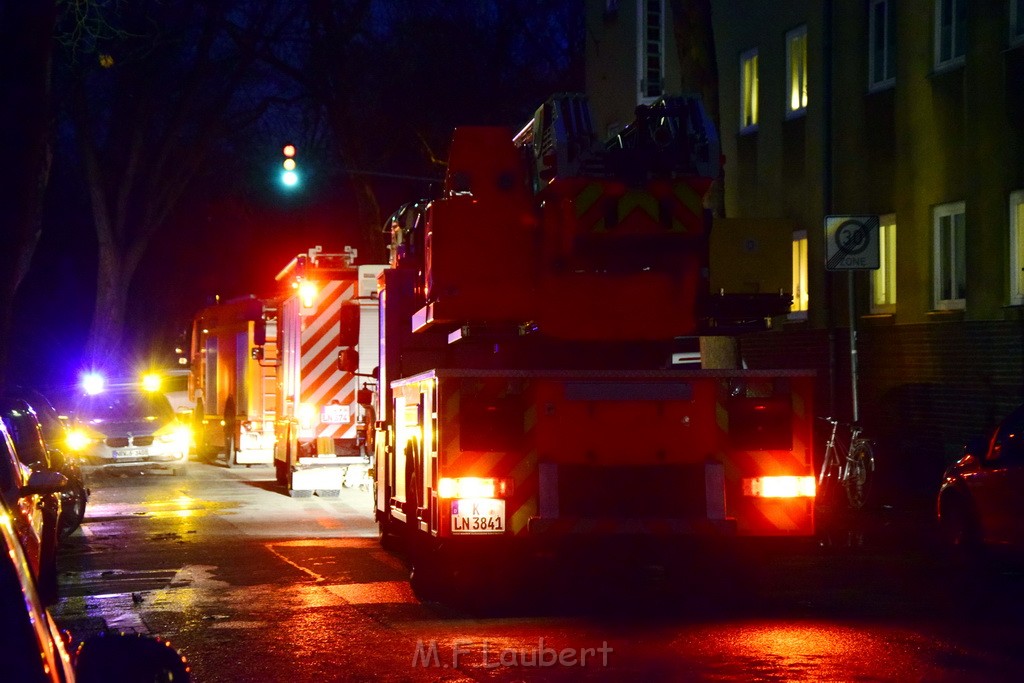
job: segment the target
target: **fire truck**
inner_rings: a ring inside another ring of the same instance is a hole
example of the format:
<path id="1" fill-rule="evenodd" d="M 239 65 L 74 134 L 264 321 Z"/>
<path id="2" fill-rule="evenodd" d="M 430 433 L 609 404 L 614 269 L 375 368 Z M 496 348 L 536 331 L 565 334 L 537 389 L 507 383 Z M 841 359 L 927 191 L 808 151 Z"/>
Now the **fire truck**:
<path id="1" fill-rule="evenodd" d="M 293 258 L 276 278 L 283 291 L 277 301 L 277 355 L 276 426 L 273 459 L 277 481 L 294 497 L 316 494 L 325 497 L 338 496 L 342 487 L 352 484 L 354 471 L 365 473 L 371 457 L 366 447 L 366 412 L 375 382 L 377 359 L 377 278 L 385 265 L 356 265 L 357 250 L 348 247 L 340 254 L 325 254 L 319 246 Z"/>
<path id="2" fill-rule="evenodd" d="M 466 127 L 455 129 L 441 196 L 401 206 L 384 227 L 391 237 L 389 266 L 378 279 L 380 314 L 380 370 L 375 402 L 375 514 L 383 544 L 408 547 L 414 589 L 428 593 L 458 584 L 470 573 L 516 565 L 516 560 L 589 540 L 642 539 L 670 545 L 682 537 L 728 539 L 744 537 L 810 538 L 814 535 L 813 372 L 716 368 L 672 363 L 691 342 L 765 327 L 792 304 L 790 295 L 709 292 L 709 237 L 712 220 L 703 202 L 723 163 L 716 131 L 697 97 L 668 98 L 638 109 L 636 119 L 608 141 L 596 137 L 584 95 L 562 95 L 545 102 L 525 128 Z"/>
<path id="3" fill-rule="evenodd" d="M 198 312 L 193 321 L 188 399 L 195 404 L 194 431 L 197 455 L 209 457 L 223 453 L 228 467 L 272 464 L 273 457 L 276 381 L 276 312 L 273 302 L 248 296 L 208 306 Z"/>

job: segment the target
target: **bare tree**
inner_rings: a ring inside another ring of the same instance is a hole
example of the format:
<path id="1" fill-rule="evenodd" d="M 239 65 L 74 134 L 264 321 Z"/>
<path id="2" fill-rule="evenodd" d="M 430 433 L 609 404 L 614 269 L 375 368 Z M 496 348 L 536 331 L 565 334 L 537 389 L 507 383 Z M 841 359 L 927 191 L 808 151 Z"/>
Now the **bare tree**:
<path id="1" fill-rule="evenodd" d="M 232 9 L 225 3 L 166 3 L 155 1 L 117 4 L 118 13 L 105 16 L 112 30 L 76 43 L 70 58 L 68 113 L 74 130 L 97 239 L 97 287 L 95 305 L 86 351 L 86 362 L 99 363 L 105 359 L 120 359 L 127 303 L 135 274 L 152 239 L 163 228 L 213 149 L 234 132 L 260 116 L 263 98 L 251 81 L 254 47 L 261 40 L 264 15 L 257 11 L 239 13 L 248 21 L 239 41 L 226 40 L 226 13 Z"/>

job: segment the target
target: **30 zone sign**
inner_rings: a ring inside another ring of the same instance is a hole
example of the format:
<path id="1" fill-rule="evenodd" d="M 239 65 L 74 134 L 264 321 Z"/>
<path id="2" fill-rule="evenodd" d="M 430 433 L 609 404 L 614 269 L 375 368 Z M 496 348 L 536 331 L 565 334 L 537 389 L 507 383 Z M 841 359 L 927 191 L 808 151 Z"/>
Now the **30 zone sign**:
<path id="1" fill-rule="evenodd" d="M 879 219 L 877 215 L 841 215 L 825 217 L 826 259 L 826 269 L 831 271 L 842 270 L 871 270 L 880 268 L 879 237 Z"/>

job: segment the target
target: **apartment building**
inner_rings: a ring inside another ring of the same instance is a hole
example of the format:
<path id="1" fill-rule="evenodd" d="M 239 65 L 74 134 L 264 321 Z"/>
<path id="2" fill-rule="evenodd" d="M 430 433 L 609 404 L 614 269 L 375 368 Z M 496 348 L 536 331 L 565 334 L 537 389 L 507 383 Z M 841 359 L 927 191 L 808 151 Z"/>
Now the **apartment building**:
<path id="1" fill-rule="evenodd" d="M 790 242 L 784 263 L 795 305 L 770 331 L 742 338 L 743 357 L 749 366 L 812 366 L 820 372 L 819 408 L 849 420 L 854 411 L 850 323 L 855 331 L 857 416 L 880 441 L 882 466 L 894 480 L 926 492 L 965 438 L 980 433 L 1024 399 L 1024 0 L 712 0 L 721 133 L 725 161 L 725 214 L 732 219 L 760 220 L 777 227 L 772 239 Z M 588 54 L 588 67 L 598 71 L 587 80 L 597 107 L 630 98 L 645 81 L 622 85 L 623 72 L 644 77 L 642 56 L 653 53 L 649 16 L 661 15 L 666 94 L 680 91 L 670 3 L 659 0 L 589 2 L 588 29 L 603 55 Z M 826 216 L 879 216 L 877 270 L 831 271 L 826 266 Z M 608 62 L 621 64 L 619 79 L 608 78 Z M 598 124 L 614 124 L 615 117 L 604 113 Z"/>

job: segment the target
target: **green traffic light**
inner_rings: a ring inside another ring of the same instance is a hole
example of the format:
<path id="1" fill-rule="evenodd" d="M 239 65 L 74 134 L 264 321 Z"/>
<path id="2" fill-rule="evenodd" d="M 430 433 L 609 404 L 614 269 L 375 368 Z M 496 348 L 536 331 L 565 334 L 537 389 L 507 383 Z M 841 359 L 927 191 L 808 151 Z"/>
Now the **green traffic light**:
<path id="1" fill-rule="evenodd" d="M 299 181 L 299 178 L 297 172 L 293 170 L 286 170 L 281 173 L 281 183 L 287 187 L 293 187 L 297 185 Z"/>

